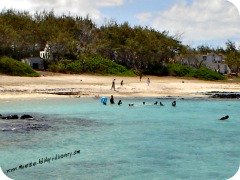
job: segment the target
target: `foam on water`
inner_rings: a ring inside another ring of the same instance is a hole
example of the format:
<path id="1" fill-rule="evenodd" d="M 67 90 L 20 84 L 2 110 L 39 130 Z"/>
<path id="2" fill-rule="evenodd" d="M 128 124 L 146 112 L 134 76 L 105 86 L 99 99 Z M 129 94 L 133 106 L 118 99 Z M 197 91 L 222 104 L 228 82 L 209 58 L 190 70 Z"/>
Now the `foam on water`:
<path id="1" fill-rule="evenodd" d="M 196 100 L 192 99 L 186 100 L 178 99 L 176 108 L 171 106 L 172 99 L 122 99 L 122 106 L 114 105 L 103 106 L 98 99 L 84 98 L 70 99 L 25 100 L 19 101 L 15 100 L 0 102 L 0 114 L 29 114 L 37 118 L 37 123 L 46 124 L 50 128 L 26 131 L 0 131 L 0 164 L 4 172 L 13 179 L 121 179 L 226 179 L 234 175 L 240 164 L 240 139 L 239 126 L 240 120 L 238 111 L 240 106 L 239 100 L 209 100 L 203 99 Z M 21 122 L 14 120 L 0 120 L 0 129 L 17 125 L 24 128 L 27 120 Z M 17 170 L 7 173 L 8 170 L 31 162 L 37 162 L 37 166 Z M 79 154 L 54 160 L 54 156 L 73 152 L 80 149 Z M 40 163 L 42 158 L 53 158 L 51 162 Z M 230 115 L 229 119 L 225 121 L 217 120 L 225 115 Z M 161 101 L 165 106 L 153 105 L 155 101 Z M 129 108 L 128 103 L 135 103 Z M 145 101 L 146 105 L 141 104 Z"/>

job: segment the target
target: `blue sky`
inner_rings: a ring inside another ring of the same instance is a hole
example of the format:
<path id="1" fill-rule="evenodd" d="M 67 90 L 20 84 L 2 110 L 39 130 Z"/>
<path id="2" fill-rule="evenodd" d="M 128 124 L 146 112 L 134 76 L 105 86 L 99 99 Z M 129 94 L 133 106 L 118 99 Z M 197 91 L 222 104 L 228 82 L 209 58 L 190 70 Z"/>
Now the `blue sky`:
<path id="1" fill-rule="evenodd" d="M 132 26 L 136 25 L 147 26 L 160 31 L 168 30 L 170 35 L 178 37 L 184 44 L 194 47 L 201 45 L 207 45 L 215 47 L 219 46 L 224 47 L 228 39 L 235 42 L 237 46 L 240 46 L 240 16 L 237 7 L 228 1 L 226 0 L 1 0 L 0 9 L 7 9 L 12 8 L 18 10 L 26 10 L 32 13 L 36 11 L 49 10 L 53 9 L 56 14 L 60 15 L 64 13 L 69 15 L 69 11 L 73 15 L 85 16 L 88 15 L 99 25 L 103 24 L 111 20 L 114 20 L 119 23 L 128 22 Z M 240 4 L 238 0 L 229 0 Z"/>

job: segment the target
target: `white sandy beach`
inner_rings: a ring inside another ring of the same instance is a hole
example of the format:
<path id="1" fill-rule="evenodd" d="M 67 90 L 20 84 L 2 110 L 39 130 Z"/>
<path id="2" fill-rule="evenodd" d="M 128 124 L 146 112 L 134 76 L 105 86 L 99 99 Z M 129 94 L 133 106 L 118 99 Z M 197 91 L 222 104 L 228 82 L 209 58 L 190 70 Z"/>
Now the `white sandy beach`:
<path id="1" fill-rule="evenodd" d="M 214 91 L 227 92 L 240 92 L 240 84 L 236 83 L 220 81 L 207 81 L 188 79 L 169 77 L 143 76 L 141 83 L 138 77 L 125 77 L 86 75 L 78 75 L 58 74 L 42 72 L 43 76 L 39 77 L 21 77 L 0 75 L 0 99 L 17 98 L 36 98 L 59 97 L 87 97 L 110 96 L 110 95 L 128 97 L 165 97 L 169 96 L 176 97 L 201 97 L 206 96 L 205 93 Z M 110 90 L 113 78 L 116 78 L 116 91 Z M 151 81 L 149 87 L 146 82 L 148 77 L 149 77 Z M 123 80 L 123 86 L 120 85 L 121 80 Z M 62 95 L 63 94 L 74 94 L 72 95 Z M 57 95 L 59 92 L 61 95 Z"/>

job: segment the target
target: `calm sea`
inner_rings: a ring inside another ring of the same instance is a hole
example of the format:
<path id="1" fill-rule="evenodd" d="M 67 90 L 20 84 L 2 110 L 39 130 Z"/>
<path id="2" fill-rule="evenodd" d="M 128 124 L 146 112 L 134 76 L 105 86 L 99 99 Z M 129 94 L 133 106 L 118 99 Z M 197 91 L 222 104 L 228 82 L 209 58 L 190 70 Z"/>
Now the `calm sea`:
<path id="1" fill-rule="evenodd" d="M 172 99 L 141 98 L 122 99 L 123 105 L 102 105 L 99 99 L 85 98 L 60 98 L 56 99 L 22 100 L 0 101 L 0 114 L 4 115 L 15 114 L 19 115 L 28 114 L 35 116 L 33 120 L 0 120 L 0 165 L 6 175 L 16 180 L 37 179 L 128 179 L 157 179 L 168 180 L 178 179 L 221 180 L 228 179 L 236 173 L 240 163 L 240 118 L 239 114 L 240 100 L 181 99 L 177 99 L 176 107 L 171 106 Z M 229 119 L 223 122 L 217 119 L 229 114 Z M 165 106 L 153 105 L 155 101 L 161 101 Z M 128 103 L 134 103 L 134 106 L 129 107 Z M 120 99 L 115 98 L 115 103 Z M 147 102 L 144 106 L 142 101 Z"/>

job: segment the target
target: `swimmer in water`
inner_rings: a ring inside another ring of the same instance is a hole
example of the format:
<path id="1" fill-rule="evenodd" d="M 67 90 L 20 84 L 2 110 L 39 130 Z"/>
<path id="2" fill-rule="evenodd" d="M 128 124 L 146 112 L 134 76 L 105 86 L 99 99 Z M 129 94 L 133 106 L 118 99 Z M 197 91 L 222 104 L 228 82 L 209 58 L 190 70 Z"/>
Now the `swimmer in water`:
<path id="1" fill-rule="evenodd" d="M 110 102 L 111 104 L 115 104 L 114 100 L 113 95 L 111 95 Z"/>
<path id="2" fill-rule="evenodd" d="M 172 104 L 173 107 L 177 106 L 176 105 L 176 101 L 173 101 Z"/>
<path id="3" fill-rule="evenodd" d="M 121 99 L 120 101 L 119 99 L 118 105 L 121 105 L 122 103 Z"/>

